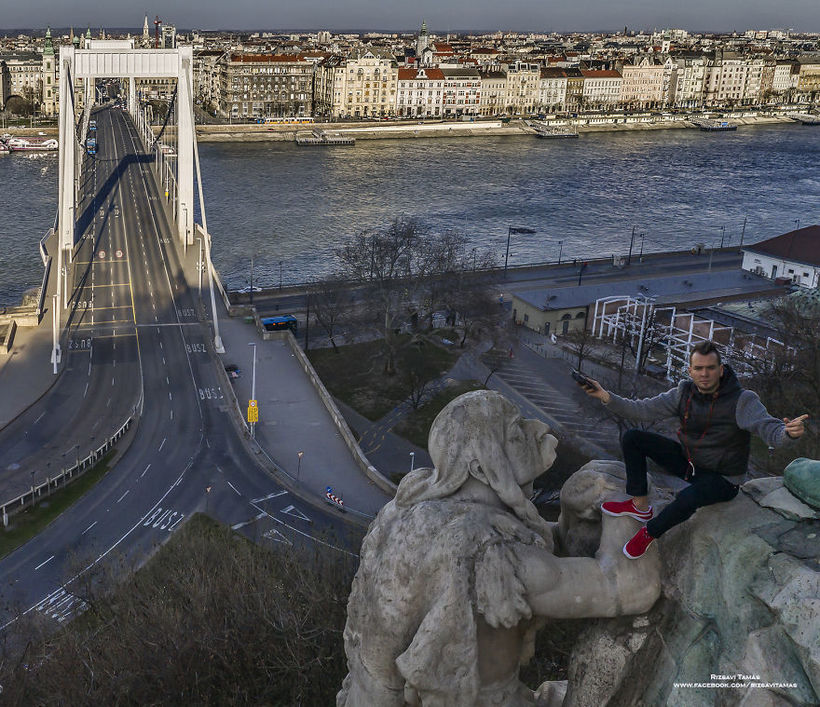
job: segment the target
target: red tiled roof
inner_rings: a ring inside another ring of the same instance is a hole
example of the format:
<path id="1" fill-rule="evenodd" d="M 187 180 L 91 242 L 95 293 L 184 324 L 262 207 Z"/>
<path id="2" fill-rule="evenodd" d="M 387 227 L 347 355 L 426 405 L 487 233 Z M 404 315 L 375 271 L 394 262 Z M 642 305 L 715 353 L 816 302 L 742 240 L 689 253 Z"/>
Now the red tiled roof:
<path id="1" fill-rule="evenodd" d="M 814 266 L 820 266 L 820 225 L 812 225 L 771 238 L 747 247 L 745 249 L 752 251 Z"/>
<path id="2" fill-rule="evenodd" d="M 453 54 L 454 51 L 451 45 L 444 43 L 433 43 L 434 50 L 438 53 L 446 53 Z"/>
<path id="3" fill-rule="evenodd" d="M 565 71 L 560 68 L 551 67 L 547 68 L 542 68 L 540 72 L 540 78 L 561 78 L 566 77 Z"/>
<path id="4" fill-rule="evenodd" d="M 585 78 L 622 78 L 621 74 L 617 71 L 613 70 L 586 70 L 582 69 L 581 72 Z"/>
<path id="5" fill-rule="evenodd" d="M 418 76 L 419 72 L 423 71 L 426 76 L 427 80 L 444 80 L 444 75 L 441 69 L 433 68 L 418 69 L 412 68 L 399 68 L 398 73 L 398 80 L 415 80 Z M 419 80 L 424 80 L 423 78 Z"/>

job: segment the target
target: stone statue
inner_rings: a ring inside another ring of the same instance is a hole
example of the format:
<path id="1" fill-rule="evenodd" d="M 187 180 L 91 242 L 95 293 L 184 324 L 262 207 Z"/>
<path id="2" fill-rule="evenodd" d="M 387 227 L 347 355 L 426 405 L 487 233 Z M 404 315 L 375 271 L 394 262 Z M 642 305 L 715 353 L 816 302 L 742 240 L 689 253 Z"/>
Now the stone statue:
<path id="1" fill-rule="evenodd" d="M 621 552 L 622 545 L 634 532 L 634 520 L 604 516 L 602 526 L 599 502 L 615 493 L 621 480 L 588 467 L 572 476 L 562 491 L 562 515 L 558 524 L 545 522 L 529 500 L 534 480 L 553 465 L 557 441 L 541 421 L 523 419 L 511 403 L 494 391 L 477 391 L 455 398 L 435 419 L 429 437 L 429 451 L 435 467 L 415 470 L 402 479 L 396 497 L 379 512 L 362 545 L 360 565 L 352 586 L 344 635 L 349 672 L 337 697 L 338 707 L 381 707 L 411 705 L 458 707 L 543 704 L 519 679 L 519 666 L 531 658 L 536 631 L 548 617 L 609 617 L 647 612 L 660 594 L 659 559 L 656 547 L 640 562 L 630 562 Z M 560 557 L 555 555 L 589 543 L 584 534 L 590 527 L 603 527 L 595 557 Z"/>

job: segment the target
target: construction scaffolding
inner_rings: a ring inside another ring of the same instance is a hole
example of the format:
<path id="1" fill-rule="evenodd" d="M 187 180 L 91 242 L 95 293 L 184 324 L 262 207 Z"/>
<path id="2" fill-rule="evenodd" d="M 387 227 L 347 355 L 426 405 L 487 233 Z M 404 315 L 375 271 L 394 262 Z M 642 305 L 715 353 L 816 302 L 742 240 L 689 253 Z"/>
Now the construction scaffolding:
<path id="1" fill-rule="evenodd" d="M 711 341 L 715 343 L 724 359 L 731 362 L 736 372 L 742 374 L 760 370 L 760 364 L 770 360 L 774 354 L 784 352 L 784 343 L 776 339 L 743 332 L 684 310 L 679 312 L 676 306 L 657 306 L 654 296 L 611 296 L 595 300 L 592 328 L 593 335 L 601 339 L 610 339 L 613 344 L 628 343 L 635 356 L 634 370 L 643 370 L 650 353 L 665 361 L 665 378 L 673 380 L 686 373 L 692 349 L 700 342 Z"/>

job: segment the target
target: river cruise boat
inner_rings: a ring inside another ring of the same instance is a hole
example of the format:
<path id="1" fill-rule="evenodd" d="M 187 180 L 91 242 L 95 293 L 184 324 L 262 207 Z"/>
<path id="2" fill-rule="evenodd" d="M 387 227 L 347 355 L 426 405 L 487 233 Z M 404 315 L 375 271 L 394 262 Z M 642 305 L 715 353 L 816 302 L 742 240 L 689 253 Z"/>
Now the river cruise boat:
<path id="1" fill-rule="evenodd" d="M 6 145 L 13 151 L 54 151 L 58 150 L 59 144 L 57 139 L 51 138 L 47 139 L 35 138 L 12 137 L 7 140 Z"/>

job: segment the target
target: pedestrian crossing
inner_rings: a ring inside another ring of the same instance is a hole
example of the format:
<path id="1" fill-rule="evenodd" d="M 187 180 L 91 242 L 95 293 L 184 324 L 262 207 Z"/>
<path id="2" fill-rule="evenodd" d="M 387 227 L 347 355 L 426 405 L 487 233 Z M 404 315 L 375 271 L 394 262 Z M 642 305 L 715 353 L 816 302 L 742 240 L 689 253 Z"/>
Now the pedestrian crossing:
<path id="1" fill-rule="evenodd" d="M 612 422 L 594 417 L 570 397 L 558 390 L 534 370 L 531 364 L 517 358 L 495 357 L 488 356 L 485 361 L 495 371 L 494 375 L 500 378 L 556 423 L 561 435 L 586 441 L 604 449 L 611 450 L 617 448 L 619 436 L 617 426 Z"/>

